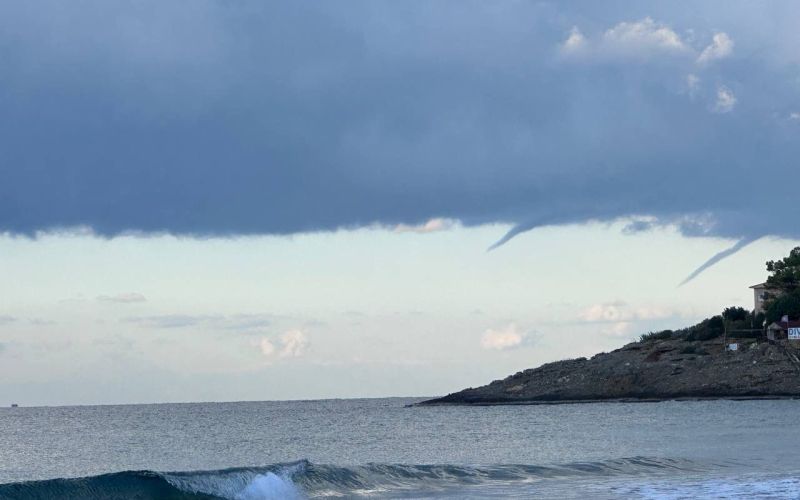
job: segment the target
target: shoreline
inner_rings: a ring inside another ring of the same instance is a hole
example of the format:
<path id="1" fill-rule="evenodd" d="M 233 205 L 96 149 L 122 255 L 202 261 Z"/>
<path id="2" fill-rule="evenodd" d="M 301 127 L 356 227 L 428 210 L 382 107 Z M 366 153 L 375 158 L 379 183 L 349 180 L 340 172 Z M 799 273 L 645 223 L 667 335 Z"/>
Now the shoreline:
<path id="1" fill-rule="evenodd" d="M 619 398 L 597 399 L 553 400 L 546 400 L 479 402 L 423 402 L 405 405 L 406 408 L 419 407 L 452 406 L 528 406 L 551 405 L 562 405 L 608 403 L 657 403 L 674 401 L 678 402 L 695 401 L 715 401 L 719 400 L 740 401 L 769 400 L 800 400 L 800 395 L 767 395 L 765 396 L 713 396 L 649 398 Z"/>

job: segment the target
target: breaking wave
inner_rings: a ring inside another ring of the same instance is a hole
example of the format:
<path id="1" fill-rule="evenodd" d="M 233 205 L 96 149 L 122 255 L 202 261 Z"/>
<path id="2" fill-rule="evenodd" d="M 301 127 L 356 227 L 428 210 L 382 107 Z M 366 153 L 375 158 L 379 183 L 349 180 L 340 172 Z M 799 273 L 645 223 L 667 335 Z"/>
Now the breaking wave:
<path id="1" fill-rule="evenodd" d="M 553 466 L 514 465 L 481 466 L 372 464 L 350 467 L 315 464 L 305 461 L 259 467 L 237 468 L 213 471 L 175 472 L 129 471 L 79 478 L 68 478 L 0 484 L 0 499 L 76 499 L 80 498 L 117 499 L 228 499 L 232 500 L 285 499 L 395 495 L 429 495 L 484 485 L 501 485 L 528 484 L 547 479 L 572 478 L 579 476 L 611 477 L 668 474 L 675 472 L 700 472 L 704 468 L 692 461 L 637 457 L 603 462 L 584 462 Z"/>

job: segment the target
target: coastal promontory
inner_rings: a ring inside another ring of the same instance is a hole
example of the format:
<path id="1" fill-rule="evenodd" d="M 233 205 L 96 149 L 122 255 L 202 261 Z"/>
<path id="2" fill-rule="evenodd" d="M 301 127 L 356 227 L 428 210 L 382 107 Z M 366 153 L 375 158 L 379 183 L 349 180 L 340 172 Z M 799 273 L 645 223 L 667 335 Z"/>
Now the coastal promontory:
<path id="1" fill-rule="evenodd" d="M 800 247 L 796 247 L 783 259 L 765 263 L 769 275 L 766 282 L 751 286 L 754 301 L 752 311 L 739 306 L 727 307 L 722 313 L 685 328 L 652 332 L 640 336 L 639 340 L 607 353 L 601 353 L 592 357 L 563 360 L 528 369 L 481 387 L 467 389 L 420 403 L 424 405 L 445 404 L 530 404 L 601 401 L 652 401 L 676 399 L 723 398 L 759 398 L 800 397 Z"/>
<path id="2" fill-rule="evenodd" d="M 481 387 L 465 389 L 421 404 L 523 404 L 604 401 L 641 401 L 679 399 L 726 398 L 800 397 L 800 350 L 787 341 L 737 343 L 735 351 L 728 350 L 720 339 L 705 341 L 688 341 L 681 339 L 665 339 L 634 342 L 612 352 L 598 354 L 589 359 L 581 358 L 549 363 L 533 369 L 528 369 Z"/>

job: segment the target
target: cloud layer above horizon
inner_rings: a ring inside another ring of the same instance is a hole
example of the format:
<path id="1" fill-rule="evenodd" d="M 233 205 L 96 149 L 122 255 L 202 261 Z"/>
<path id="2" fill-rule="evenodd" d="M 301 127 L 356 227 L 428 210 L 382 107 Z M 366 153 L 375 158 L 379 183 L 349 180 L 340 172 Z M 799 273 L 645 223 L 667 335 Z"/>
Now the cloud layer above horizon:
<path id="1" fill-rule="evenodd" d="M 766 235 L 800 237 L 795 221 L 800 216 L 793 179 L 800 145 L 800 33 L 796 28 L 800 5 L 791 1 L 762 4 L 723 1 L 685 4 L 627 2 L 552 4 L 533 2 L 219 2 L 104 2 L 92 0 L 65 5 L 54 1 L 0 4 L 0 48 L 4 67 L 0 73 L 0 231 L 22 234 L 80 225 L 107 236 L 128 232 L 164 232 L 193 235 L 284 234 L 377 224 L 409 230 L 430 231 L 426 221 L 456 221 L 465 225 L 499 222 L 516 226 L 510 235 L 539 226 L 634 217 L 631 232 L 674 223 L 688 236 L 709 235 L 751 240 Z"/>

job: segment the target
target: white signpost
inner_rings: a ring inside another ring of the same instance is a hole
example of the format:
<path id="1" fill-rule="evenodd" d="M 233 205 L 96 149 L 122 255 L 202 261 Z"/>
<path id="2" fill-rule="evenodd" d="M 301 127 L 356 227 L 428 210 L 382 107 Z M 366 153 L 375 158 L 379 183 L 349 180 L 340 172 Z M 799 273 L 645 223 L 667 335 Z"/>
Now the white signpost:
<path id="1" fill-rule="evenodd" d="M 788 339 L 791 340 L 800 340 L 800 327 L 794 327 L 788 329 Z"/>

